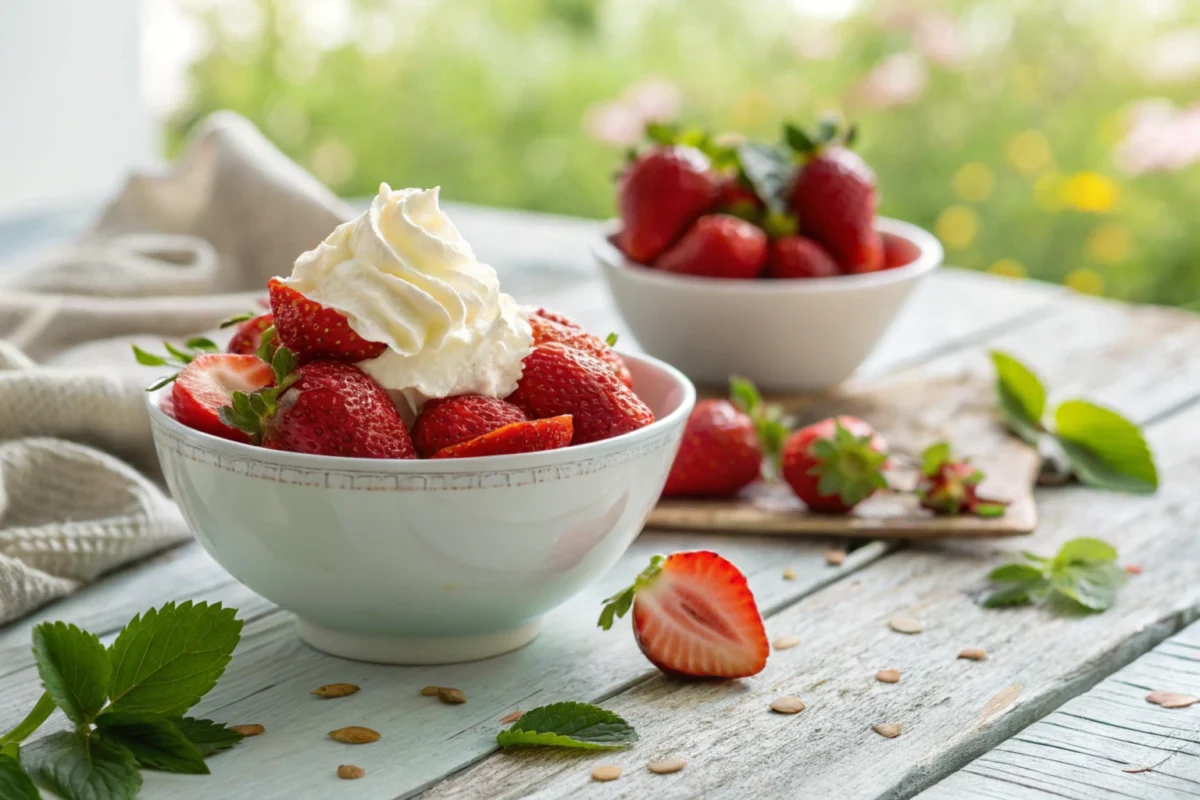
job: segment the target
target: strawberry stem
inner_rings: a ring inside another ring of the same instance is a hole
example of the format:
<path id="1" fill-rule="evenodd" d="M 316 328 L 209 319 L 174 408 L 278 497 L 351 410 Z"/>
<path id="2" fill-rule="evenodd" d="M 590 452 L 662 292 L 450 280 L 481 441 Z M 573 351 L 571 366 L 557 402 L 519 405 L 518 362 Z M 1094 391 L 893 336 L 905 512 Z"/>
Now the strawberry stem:
<path id="1" fill-rule="evenodd" d="M 781 473 L 781 462 L 783 446 L 790 431 L 790 422 L 777 404 L 765 403 L 755 385 L 749 380 L 736 376 L 730 376 L 730 400 L 737 408 L 750 417 L 755 426 L 757 437 L 764 453 L 763 476 L 765 480 L 775 480 Z"/>
<path id="2" fill-rule="evenodd" d="M 639 574 L 632 585 L 604 600 L 604 606 L 597 625 L 604 630 L 610 630 L 616 618 L 623 617 L 630 610 L 635 596 L 638 591 L 648 586 L 661 570 L 661 566 L 665 559 L 664 555 L 655 555 L 651 558 L 649 566 Z"/>
<path id="3" fill-rule="evenodd" d="M 876 490 L 887 488 L 888 484 L 882 468 L 888 457 L 886 453 L 880 452 L 872 446 L 873 434 L 855 436 L 837 420 L 833 437 L 814 440 L 809 449 L 817 463 L 808 473 L 819 478 L 818 491 L 822 496 L 838 496 L 847 507 L 856 505 Z"/>

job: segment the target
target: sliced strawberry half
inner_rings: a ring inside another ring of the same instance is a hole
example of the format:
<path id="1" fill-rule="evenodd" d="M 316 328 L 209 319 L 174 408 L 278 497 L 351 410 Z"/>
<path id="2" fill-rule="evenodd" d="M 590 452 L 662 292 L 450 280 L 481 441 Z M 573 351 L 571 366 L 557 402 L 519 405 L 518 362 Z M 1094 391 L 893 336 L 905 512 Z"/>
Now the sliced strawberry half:
<path id="1" fill-rule="evenodd" d="M 216 436 L 248 444 L 251 437 L 246 433 L 223 422 L 219 415 L 220 408 L 230 405 L 235 392 L 251 393 L 274 383 L 272 368 L 254 355 L 224 353 L 199 355 L 183 368 L 176 378 L 171 393 L 171 406 L 174 418 L 185 426 Z"/>
<path id="2" fill-rule="evenodd" d="M 598 623 L 605 630 L 611 628 L 615 617 L 622 616 L 632 608 L 633 629 L 639 648 L 656 667 L 668 674 L 699 678 L 741 678 L 756 674 L 764 668 L 770 652 L 762 619 L 745 577 L 731 562 L 711 551 L 690 551 L 654 557 L 632 586 L 608 599 Z"/>
<path id="3" fill-rule="evenodd" d="M 468 394 L 430 400 L 423 408 L 412 429 L 412 439 L 417 452 L 423 458 L 429 458 L 448 448 L 467 442 L 504 426 L 525 421 L 527 417 L 519 407 L 500 399 L 481 395 Z"/>
<path id="4" fill-rule="evenodd" d="M 573 433 L 572 417 L 568 414 L 544 419 L 511 423 L 468 441 L 442 449 L 435 454 L 432 458 L 461 458 L 503 455 L 541 451 L 561 448 L 570 445 Z"/>
<path id="5" fill-rule="evenodd" d="M 350 328 L 347 318 L 338 311 L 324 307 L 284 284 L 277 278 L 272 278 L 267 284 L 278 339 L 291 350 L 298 363 L 319 359 L 356 362 L 377 357 L 387 348 L 385 344 L 365 340 Z"/>

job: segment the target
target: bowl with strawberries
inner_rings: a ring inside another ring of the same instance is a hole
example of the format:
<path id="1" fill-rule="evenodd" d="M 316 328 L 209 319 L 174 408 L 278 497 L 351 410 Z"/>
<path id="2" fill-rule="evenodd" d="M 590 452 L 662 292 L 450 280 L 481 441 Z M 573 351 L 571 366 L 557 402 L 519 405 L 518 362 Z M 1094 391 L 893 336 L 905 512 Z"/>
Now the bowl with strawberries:
<path id="1" fill-rule="evenodd" d="M 442 663 L 487 657 L 522 646 L 536 636 L 543 616 L 608 571 L 638 534 L 666 479 L 696 393 L 686 376 L 656 358 L 621 354 L 566 316 L 541 308 L 519 306 L 500 291 L 494 269 L 479 262 L 437 204 L 437 193 L 383 188 L 368 212 L 334 231 L 321 246 L 299 258 L 291 276 L 269 282 L 270 313 L 242 318 L 224 351 L 206 337 L 169 347 L 165 357 L 136 350 L 142 364 L 176 369 L 153 384 L 147 396 L 152 432 L 168 485 L 185 518 L 209 554 L 248 587 L 296 615 L 303 640 L 335 656 L 389 663 Z"/>
<path id="2" fill-rule="evenodd" d="M 713 139 L 706 134 L 659 125 L 649 126 L 650 146 L 633 155 L 620 176 L 617 193 L 620 216 L 594 250 L 619 311 L 644 350 L 673 364 L 699 383 L 715 385 L 738 373 L 771 391 L 815 391 L 830 388 L 850 376 L 878 344 L 918 281 L 942 264 L 943 250 L 935 237 L 913 224 L 876 216 L 878 193 L 872 169 L 851 149 L 855 132 L 826 119 L 812 135 L 789 124 L 781 145 Z"/>

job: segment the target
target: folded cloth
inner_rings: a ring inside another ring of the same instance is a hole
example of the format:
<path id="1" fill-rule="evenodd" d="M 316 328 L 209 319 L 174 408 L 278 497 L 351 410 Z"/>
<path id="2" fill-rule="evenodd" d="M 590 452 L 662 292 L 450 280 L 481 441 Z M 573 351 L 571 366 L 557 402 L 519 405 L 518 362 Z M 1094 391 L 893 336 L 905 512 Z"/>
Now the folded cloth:
<path id="1" fill-rule="evenodd" d="M 82 237 L 29 263 L 0 267 L 0 623 L 14 619 L 122 565 L 187 539 L 190 534 L 176 507 L 162 490 L 144 403 L 144 388 L 156 375 L 133 362 L 130 341 L 154 348 L 159 339 L 185 337 L 211 330 L 222 317 L 256 308 L 269 276 L 289 273 L 296 256 L 319 243 L 333 228 L 353 215 L 348 207 L 265 139 L 249 121 L 228 111 L 202 121 L 183 156 L 167 171 L 133 174 Z"/>

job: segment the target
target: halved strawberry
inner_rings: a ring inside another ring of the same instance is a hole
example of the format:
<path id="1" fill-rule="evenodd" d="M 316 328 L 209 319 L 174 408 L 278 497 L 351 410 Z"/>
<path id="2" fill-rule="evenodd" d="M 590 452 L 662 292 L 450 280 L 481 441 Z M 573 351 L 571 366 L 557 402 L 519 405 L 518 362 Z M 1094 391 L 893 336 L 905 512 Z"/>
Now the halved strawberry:
<path id="1" fill-rule="evenodd" d="M 764 668 L 770 652 L 762 619 L 745 577 L 732 563 L 712 551 L 691 551 L 653 557 L 649 567 L 639 575 L 632 586 L 606 600 L 598 625 L 606 630 L 632 607 L 633 629 L 639 648 L 654 665 L 667 674 L 700 678 L 741 678 L 756 674 Z"/>
<path id="2" fill-rule="evenodd" d="M 633 383 L 632 376 L 620 355 L 605 342 L 598 337 L 584 330 L 577 324 L 563 315 L 551 311 L 549 317 L 540 310 L 529 314 L 534 345 L 557 342 L 595 357 L 611 365 L 614 372 L 621 381 L 632 389 Z"/>
<path id="3" fill-rule="evenodd" d="M 572 418 L 569 414 L 544 419 L 515 422 L 493 430 L 483 435 L 438 451 L 432 458 L 458 458 L 490 456 L 532 452 L 562 448 L 570 445 L 573 432 Z"/>
<path id="4" fill-rule="evenodd" d="M 782 475 L 793 491 L 811 511 L 823 513 L 845 513 L 880 489 L 888 486 L 883 470 L 887 461 L 886 445 L 882 437 L 861 419 L 844 415 L 834 418 L 829 418 L 796 431 L 785 443 L 782 458 Z"/>
<path id="5" fill-rule="evenodd" d="M 525 421 L 527 417 L 517 406 L 497 398 L 480 395 L 460 395 L 451 397 L 434 399 L 427 402 L 412 429 L 412 438 L 417 452 L 423 458 L 429 458 L 447 448 L 467 442 L 504 426 Z"/>
<path id="6" fill-rule="evenodd" d="M 271 304 L 277 336 L 300 363 L 316 359 L 356 362 L 377 357 L 387 348 L 385 344 L 365 340 L 351 329 L 345 316 L 336 310 L 326 308 L 308 299 L 276 278 L 272 278 L 268 283 Z"/>
<path id="7" fill-rule="evenodd" d="M 273 328 L 273 316 L 270 312 L 250 318 L 234 318 L 230 324 L 239 324 L 236 332 L 226 347 L 226 352 L 253 355 L 257 353 L 265 333 Z M 222 323 L 222 327 L 227 327 L 226 323 Z"/>
<path id="8" fill-rule="evenodd" d="M 176 377 L 171 396 L 171 406 L 174 418 L 185 426 L 219 437 L 246 443 L 251 442 L 248 434 L 223 422 L 218 414 L 221 408 L 230 404 L 235 392 L 249 393 L 273 384 L 274 376 L 269 365 L 253 355 L 227 354 L 203 354 L 192 359 Z"/>

